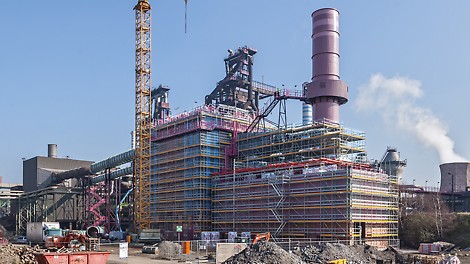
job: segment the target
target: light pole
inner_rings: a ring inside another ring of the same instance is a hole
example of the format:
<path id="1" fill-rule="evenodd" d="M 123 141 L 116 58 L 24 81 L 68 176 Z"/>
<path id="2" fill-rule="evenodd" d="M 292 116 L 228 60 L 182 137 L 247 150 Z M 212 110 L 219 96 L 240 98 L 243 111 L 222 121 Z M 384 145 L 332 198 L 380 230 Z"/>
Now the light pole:
<path id="1" fill-rule="evenodd" d="M 424 188 L 426 191 L 428 181 L 427 179 L 425 182 L 425 188 Z"/>
<path id="2" fill-rule="evenodd" d="M 415 179 L 413 179 L 413 186 L 415 186 Z"/>

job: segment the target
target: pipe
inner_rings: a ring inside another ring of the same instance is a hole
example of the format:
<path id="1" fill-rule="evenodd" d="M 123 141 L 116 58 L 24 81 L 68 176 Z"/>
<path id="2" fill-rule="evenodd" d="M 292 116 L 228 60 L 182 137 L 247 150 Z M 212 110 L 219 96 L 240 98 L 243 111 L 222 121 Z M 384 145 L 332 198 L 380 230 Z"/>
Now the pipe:
<path id="1" fill-rule="evenodd" d="M 109 179 L 112 180 L 113 180 L 122 176 L 128 175 L 133 173 L 133 166 L 130 166 L 123 169 L 121 169 L 114 171 L 109 174 Z M 91 184 L 96 184 L 100 182 L 105 181 L 106 177 L 106 174 L 101 174 L 97 176 L 92 178 L 91 180 Z"/>
<path id="2" fill-rule="evenodd" d="M 51 181 L 56 184 L 62 182 L 65 180 L 73 178 L 78 178 L 76 179 L 82 178 L 88 175 L 92 174 L 90 168 L 91 167 L 82 167 L 80 168 L 74 169 L 63 172 L 57 173 L 52 173 L 51 176 L 53 180 Z"/>
<path id="3" fill-rule="evenodd" d="M 134 148 L 125 152 L 95 163 L 91 165 L 91 172 L 93 173 L 97 173 L 106 169 L 111 168 L 133 161 L 135 152 Z"/>
<path id="4" fill-rule="evenodd" d="M 133 161 L 135 153 L 135 150 L 132 149 L 127 151 L 111 157 L 107 159 L 94 163 L 89 167 L 83 167 L 62 172 L 58 173 L 52 173 L 51 175 L 53 184 L 57 184 L 62 182 L 65 180 L 72 178 L 82 178 L 86 176 L 95 174 L 101 171 L 121 165 Z M 112 172 L 110 177 L 113 179 L 124 175 L 133 173 L 132 166 L 124 169 Z M 104 173 L 92 179 L 93 185 L 105 179 Z"/>

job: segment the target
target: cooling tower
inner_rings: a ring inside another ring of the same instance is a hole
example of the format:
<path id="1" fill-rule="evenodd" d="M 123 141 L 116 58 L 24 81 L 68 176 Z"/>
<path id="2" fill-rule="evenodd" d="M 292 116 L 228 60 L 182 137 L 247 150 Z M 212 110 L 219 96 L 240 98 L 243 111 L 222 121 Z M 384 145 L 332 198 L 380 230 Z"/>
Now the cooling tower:
<path id="1" fill-rule="evenodd" d="M 453 163 L 445 163 L 440 165 L 441 176 L 440 187 L 440 191 L 446 193 L 459 192 L 463 192 L 467 190 L 470 185 L 470 162 L 455 162 Z"/>

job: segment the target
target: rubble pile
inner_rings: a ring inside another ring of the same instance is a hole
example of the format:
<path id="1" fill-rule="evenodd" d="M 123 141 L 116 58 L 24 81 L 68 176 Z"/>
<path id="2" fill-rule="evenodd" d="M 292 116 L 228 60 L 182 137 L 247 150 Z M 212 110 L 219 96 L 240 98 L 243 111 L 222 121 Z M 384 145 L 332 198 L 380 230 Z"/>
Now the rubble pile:
<path id="1" fill-rule="evenodd" d="M 250 246 L 245 249 L 238 254 L 227 259 L 223 264 L 240 264 L 244 263 L 257 264 L 297 264 L 302 263 L 301 257 L 290 253 L 286 251 L 279 246 L 274 243 L 270 242 L 260 242 Z"/>
<path id="2" fill-rule="evenodd" d="M 338 243 L 322 243 L 310 245 L 294 252 L 290 253 L 274 243 L 268 242 L 260 242 L 260 243 L 250 246 L 238 254 L 226 260 L 223 264 L 243 264 L 247 263 L 254 264 L 317 264 L 326 263 L 333 260 L 346 259 L 348 264 L 364 264 L 387 263 L 404 263 L 393 249 L 388 249 L 384 251 L 380 251 L 373 247 L 366 245 L 357 245 L 349 246 Z"/>
<path id="3" fill-rule="evenodd" d="M 320 243 L 322 244 L 310 245 L 304 248 L 300 252 L 300 256 L 305 263 L 325 263 L 332 260 L 343 259 L 347 259 L 347 263 L 356 264 L 364 264 L 391 261 L 396 259 L 395 252 L 392 250 L 378 251 L 375 247 L 371 247 L 366 245 L 359 245 L 349 246 L 338 243 Z"/>
<path id="4" fill-rule="evenodd" d="M 0 246 L 0 263 L 23 264 L 34 264 L 38 263 L 36 260 L 34 253 L 43 252 L 37 245 L 36 247 L 22 246 L 20 247 L 9 244 L 9 245 Z"/>
<path id="5" fill-rule="evenodd" d="M 158 246 L 158 256 L 161 258 L 171 260 L 176 258 L 180 255 L 181 251 L 181 246 L 180 244 L 167 241 L 162 241 Z"/>

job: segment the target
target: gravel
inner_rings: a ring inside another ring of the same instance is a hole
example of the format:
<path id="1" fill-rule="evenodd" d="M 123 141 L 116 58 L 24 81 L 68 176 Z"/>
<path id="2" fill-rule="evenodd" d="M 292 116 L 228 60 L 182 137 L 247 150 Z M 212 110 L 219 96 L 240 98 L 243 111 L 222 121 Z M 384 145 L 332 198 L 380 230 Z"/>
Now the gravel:
<path id="1" fill-rule="evenodd" d="M 290 253 L 286 251 L 279 246 L 274 243 L 270 242 L 260 242 L 250 246 L 245 249 L 238 254 L 226 260 L 223 264 L 240 264 L 244 263 L 257 264 L 297 264 L 302 263 L 301 257 Z"/>
<path id="2" fill-rule="evenodd" d="M 349 246 L 338 243 L 322 243 L 309 245 L 293 253 L 290 253 L 274 243 L 270 242 L 260 242 L 251 246 L 227 260 L 222 264 L 309 264 L 326 263 L 331 260 L 346 259 L 348 264 L 365 264 L 388 263 L 403 263 L 396 260 L 397 258 L 395 251 L 391 249 L 383 251 L 379 251 L 374 247 L 366 245 L 357 245 Z"/>
<path id="3" fill-rule="evenodd" d="M 391 248 L 384 251 L 379 251 L 374 247 L 366 245 L 357 245 L 349 246 L 338 243 L 321 243 L 319 244 L 310 245 L 300 250 L 300 255 L 303 261 L 307 263 L 324 263 L 328 261 L 340 259 L 346 259 L 348 264 L 374 264 L 378 262 L 381 263 L 394 263 L 396 259 L 396 254 Z"/>

